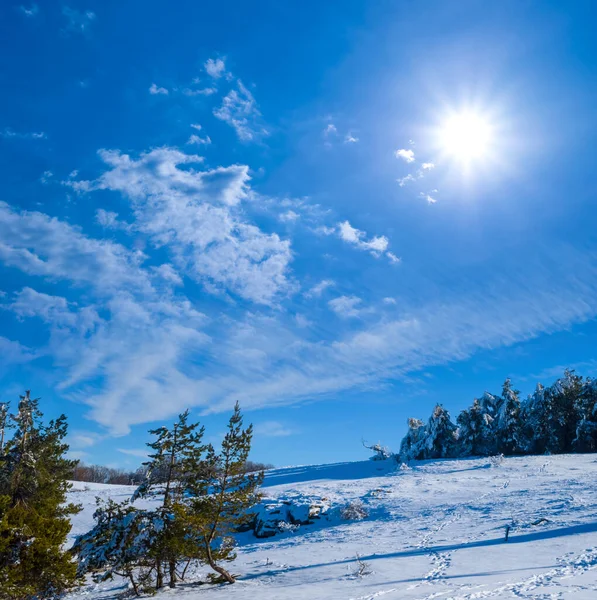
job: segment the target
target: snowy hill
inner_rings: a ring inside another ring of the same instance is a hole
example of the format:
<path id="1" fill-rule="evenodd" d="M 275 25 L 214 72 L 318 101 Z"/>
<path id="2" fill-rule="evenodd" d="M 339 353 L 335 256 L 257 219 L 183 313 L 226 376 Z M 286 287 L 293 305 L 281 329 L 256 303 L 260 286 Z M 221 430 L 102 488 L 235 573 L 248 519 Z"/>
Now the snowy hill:
<path id="1" fill-rule="evenodd" d="M 372 461 L 276 469 L 268 472 L 262 489 L 268 500 L 302 501 L 317 498 L 332 507 L 329 516 L 266 539 L 257 539 L 251 531 L 239 535 L 239 556 L 232 570 L 242 576 L 233 586 L 184 586 L 161 593 L 189 600 L 227 598 L 242 600 L 326 599 L 361 600 L 382 598 L 386 600 L 425 599 L 471 600 L 484 598 L 597 599 L 597 455 L 559 455 L 508 458 L 496 466 L 489 459 L 443 460 L 413 463 L 410 469 L 397 469 L 392 461 Z M 73 519 L 73 536 L 90 529 L 96 494 L 121 499 L 130 495 L 131 487 L 77 483 L 71 494 L 72 500 L 83 504 L 85 510 Z M 68 597 L 95 600 L 115 598 L 126 588 L 121 581 L 87 585 Z M 344 521 L 337 509 L 355 500 L 360 500 L 370 516 L 360 521 Z M 365 575 L 358 576 L 357 554 L 365 564 Z M 508 543 L 504 539 L 507 525 L 510 529 Z"/>

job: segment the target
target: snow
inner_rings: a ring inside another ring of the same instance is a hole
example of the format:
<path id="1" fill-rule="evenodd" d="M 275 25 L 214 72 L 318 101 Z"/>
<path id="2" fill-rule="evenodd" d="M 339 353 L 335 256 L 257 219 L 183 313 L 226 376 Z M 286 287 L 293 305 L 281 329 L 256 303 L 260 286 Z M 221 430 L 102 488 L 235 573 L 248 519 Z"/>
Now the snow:
<path id="1" fill-rule="evenodd" d="M 299 506 L 321 498 L 330 505 L 329 517 L 259 540 L 250 532 L 239 534 L 239 555 L 231 570 L 241 576 L 235 585 L 208 586 L 185 585 L 157 594 L 187 600 L 246 600 L 327 599 L 358 600 L 380 599 L 385 600 L 474 600 L 486 598 L 573 599 L 597 599 L 597 454 L 511 457 L 494 464 L 488 458 L 412 462 L 409 469 L 399 467 L 392 461 L 369 461 L 277 469 L 267 472 L 263 490 L 268 502 L 294 501 Z M 72 500 L 83 504 L 84 510 L 73 518 L 73 536 L 91 528 L 96 494 L 118 500 L 130 497 L 134 487 L 77 483 L 71 494 Z M 68 599 L 108 600 L 117 597 L 126 587 L 122 581 L 88 585 L 71 594 Z M 370 515 L 361 521 L 342 521 L 341 507 L 359 499 Z M 367 566 L 369 573 L 358 577 L 357 554 Z M 195 574 L 198 578 L 209 573 L 204 567 Z M 508 542 L 503 541 L 508 524 L 511 528 Z"/>

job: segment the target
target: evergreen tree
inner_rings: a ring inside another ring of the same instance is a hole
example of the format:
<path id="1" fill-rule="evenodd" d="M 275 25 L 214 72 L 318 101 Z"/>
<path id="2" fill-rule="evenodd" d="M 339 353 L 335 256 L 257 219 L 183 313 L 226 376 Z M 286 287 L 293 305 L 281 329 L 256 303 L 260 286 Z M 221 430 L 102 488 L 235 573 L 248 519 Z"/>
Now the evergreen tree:
<path id="1" fill-rule="evenodd" d="M 512 388 L 511 381 L 508 377 L 504 382 L 502 390 L 502 397 L 497 410 L 494 426 L 498 452 L 505 454 L 514 454 L 522 451 L 522 430 L 520 416 L 521 410 L 519 396 L 520 392 Z"/>
<path id="2" fill-rule="evenodd" d="M 540 383 L 538 383 L 534 392 L 521 407 L 522 436 L 523 435 L 522 445 L 524 453 L 531 453 L 540 454 L 546 452 L 549 445 L 549 425 L 548 421 L 551 402 L 549 391 Z"/>
<path id="3" fill-rule="evenodd" d="M 151 552 L 155 560 L 157 590 L 163 586 L 164 566 L 168 569 L 169 587 L 175 587 L 177 579 L 177 569 L 180 563 L 200 556 L 188 522 L 187 498 L 188 494 L 207 493 L 203 483 L 205 470 L 202 455 L 206 448 L 202 443 L 204 428 L 199 428 L 199 423 L 188 423 L 189 410 L 179 415 L 178 420 L 170 430 L 164 426 L 149 432 L 158 438 L 147 445 L 155 451 L 150 457 L 150 461 L 144 464 L 147 468 L 146 478 L 133 495 L 133 501 L 138 498 L 155 497 L 161 498 L 161 505 L 157 512 L 164 526 L 152 545 Z"/>
<path id="4" fill-rule="evenodd" d="M 448 458 L 457 455 L 457 427 L 450 419 L 448 411 L 439 403 L 435 407 L 425 429 L 425 437 L 423 454 L 425 459 L 438 458 Z"/>
<path id="5" fill-rule="evenodd" d="M 481 456 L 488 455 L 491 444 L 490 440 L 493 435 L 491 425 L 493 421 L 492 417 L 485 412 L 478 399 L 475 399 L 472 406 L 468 409 L 461 412 L 456 420 L 459 427 L 458 436 L 458 447 L 460 456 Z"/>
<path id="6" fill-rule="evenodd" d="M 0 453 L 3 453 L 5 438 L 6 430 L 8 415 L 8 403 L 0 403 Z"/>
<path id="7" fill-rule="evenodd" d="M 243 419 L 237 402 L 228 425 L 228 430 L 223 440 L 220 453 L 216 453 L 211 445 L 207 450 L 205 478 L 193 495 L 191 502 L 194 526 L 199 532 L 205 559 L 212 569 L 217 572 L 224 581 L 235 583 L 235 577 L 218 562 L 231 561 L 236 557 L 232 535 L 251 518 L 250 510 L 260 498 L 258 488 L 263 480 L 263 472 L 246 474 L 246 466 L 252 442 L 252 425 L 243 430 Z M 209 492 L 205 494 L 206 486 Z"/>
<path id="8" fill-rule="evenodd" d="M 0 598 L 54 598 L 73 583 L 76 575 L 76 565 L 63 547 L 71 527 L 69 517 L 79 511 L 76 506 L 66 503 L 66 495 L 70 487 L 68 479 L 76 463 L 65 458 L 68 447 L 64 442 L 67 431 L 65 415 L 44 425 L 38 406 L 38 399 L 32 399 L 28 390 L 20 399 L 17 415 L 9 415 L 16 433 L 6 441 L 0 456 Z"/>
<path id="9" fill-rule="evenodd" d="M 411 460 L 418 460 L 422 458 L 425 426 L 423 421 L 413 418 L 409 418 L 407 422 L 408 426 L 408 430 L 400 445 L 400 460 L 404 462 L 408 462 Z"/>
<path id="10" fill-rule="evenodd" d="M 578 452 L 593 452 L 597 451 L 597 381 L 593 380 L 587 380 L 578 399 L 576 404 L 577 416 L 577 425 L 574 439 L 572 445 L 573 451 Z"/>
<path id="11" fill-rule="evenodd" d="M 156 511 L 140 510 L 130 505 L 128 501 L 117 503 L 110 499 L 105 503 L 98 497 L 97 502 L 98 506 L 94 514 L 95 526 L 91 531 L 77 538 L 71 551 L 79 557 L 79 574 L 91 572 L 95 581 L 101 582 L 111 579 L 116 575 L 127 578 L 136 595 L 145 590 L 151 592 L 155 565 L 152 550 L 163 527 L 163 521 L 156 519 Z"/>

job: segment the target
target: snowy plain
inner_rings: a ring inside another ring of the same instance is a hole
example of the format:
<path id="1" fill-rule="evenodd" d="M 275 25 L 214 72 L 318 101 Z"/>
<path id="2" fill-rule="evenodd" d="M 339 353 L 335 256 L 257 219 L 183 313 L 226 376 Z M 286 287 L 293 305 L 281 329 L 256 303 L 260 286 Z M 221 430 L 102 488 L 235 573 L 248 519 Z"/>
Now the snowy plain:
<path id="1" fill-rule="evenodd" d="M 364 521 L 325 520 L 265 539 L 256 539 L 251 532 L 239 534 L 238 557 L 231 570 L 240 577 L 235 585 L 182 585 L 176 589 L 160 592 L 157 598 L 261 600 L 311 599 L 332 600 L 473 600 L 487 598 L 570 599 L 597 600 L 597 454 L 509 457 L 496 467 L 488 458 L 413 462 L 408 469 L 399 469 L 394 461 L 370 461 L 275 469 L 267 472 L 262 492 L 269 498 L 325 499 L 336 507 L 359 498 L 370 513 Z M 121 500 L 131 496 L 133 487 L 76 483 L 69 496 L 84 507 L 73 519 L 72 539 L 91 528 L 96 495 Z M 123 581 L 87 584 L 69 595 L 69 599 L 109 600 L 121 596 L 127 587 Z M 367 573 L 358 577 L 357 554 L 366 565 Z M 193 575 L 198 580 L 206 577 L 206 567 Z M 506 526 L 510 525 L 509 541 L 504 541 Z"/>

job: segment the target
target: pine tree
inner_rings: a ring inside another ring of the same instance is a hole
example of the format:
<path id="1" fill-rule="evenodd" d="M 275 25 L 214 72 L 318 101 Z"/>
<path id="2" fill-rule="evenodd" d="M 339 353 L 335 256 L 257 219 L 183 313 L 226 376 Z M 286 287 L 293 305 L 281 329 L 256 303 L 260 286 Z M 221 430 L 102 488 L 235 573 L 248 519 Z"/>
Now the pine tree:
<path id="1" fill-rule="evenodd" d="M 572 445 L 574 452 L 593 452 L 597 451 L 597 381 L 588 379 L 586 382 L 576 403 L 577 419 L 577 425 L 574 439 Z"/>
<path id="2" fill-rule="evenodd" d="M 511 381 L 508 377 L 504 382 L 502 390 L 502 397 L 497 410 L 494 426 L 498 452 L 508 455 L 518 453 L 522 451 L 522 429 L 520 417 L 521 410 L 519 396 L 520 392 L 512 388 Z"/>
<path id="3" fill-rule="evenodd" d="M 400 445 L 400 460 L 404 462 L 408 462 L 411 460 L 418 460 L 422 458 L 425 427 L 424 422 L 415 418 L 409 418 L 407 422 L 408 426 L 408 430 Z"/>
<path id="4" fill-rule="evenodd" d="M 66 419 L 64 415 L 44 426 L 37 399 L 32 399 L 28 390 L 20 399 L 17 415 L 9 415 L 16 433 L 6 441 L 0 456 L 0 598 L 54 598 L 73 583 L 76 575 L 76 565 L 63 547 L 71 527 L 69 517 L 79 511 L 76 506 L 66 503 L 66 495 L 70 487 L 68 479 L 76 463 L 65 458 L 68 447 L 63 441 L 67 433 Z"/>
<path id="5" fill-rule="evenodd" d="M 258 488 L 263 480 L 263 472 L 246 474 L 246 466 L 252 442 L 252 425 L 243 430 L 243 419 L 237 402 L 228 425 L 228 430 L 223 440 L 220 454 L 216 453 L 213 447 L 209 446 L 206 459 L 206 478 L 195 493 L 191 501 L 194 525 L 200 533 L 205 560 L 221 579 L 230 583 L 235 583 L 235 577 L 218 562 L 231 561 L 236 557 L 232 535 L 251 518 L 250 510 L 260 498 Z M 209 493 L 205 493 L 206 485 Z"/>
<path id="6" fill-rule="evenodd" d="M 152 556 L 152 550 L 163 527 L 163 521 L 156 519 L 156 511 L 136 509 L 128 501 L 117 503 L 110 499 L 106 503 L 97 497 L 97 508 L 94 514 L 95 525 L 92 530 L 77 538 L 72 550 L 79 560 L 79 571 L 81 575 L 91 572 L 95 581 L 101 582 L 111 579 L 116 575 L 127 578 L 136 595 L 145 590 L 153 591 L 151 584 L 155 563 Z"/>
<path id="7" fill-rule="evenodd" d="M 489 441 L 492 436 L 491 428 L 491 424 L 493 420 L 491 416 L 485 413 L 478 399 L 475 399 L 471 407 L 461 412 L 456 420 L 459 427 L 458 436 L 458 442 L 459 454 L 462 456 L 484 456 L 489 454 L 490 443 Z"/>
<path id="8" fill-rule="evenodd" d="M 0 403 L 0 453 L 2 453 L 4 448 L 5 436 L 6 429 L 8 416 L 8 409 L 9 407 L 7 403 Z"/>
<path id="9" fill-rule="evenodd" d="M 428 459 L 435 458 L 447 458 L 455 456 L 457 452 L 457 427 L 450 419 L 448 411 L 439 403 L 435 407 L 425 429 L 424 454 L 424 458 Z"/>
<path id="10" fill-rule="evenodd" d="M 164 427 L 149 431 L 158 439 L 148 444 L 155 452 L 150 457 L 150 461 L 144 464 L 147 468 L 146 478 L 133 495 L 133 501 L 138 498 L 161 497 L 161 505 L 157 512 L 164 525 L 151 548 L 151 553 L 154 557 L 156 568 L 156 590 L 163 586 L 164 567 L 167 567 L 170 587 L 176 587 L 178 563 L 200 556 L 188 522 L 187 495 L 191 493 L 205 493 L 205 487 L 201 485 L 205 469 L 201 454 L 207 449 L 202 443 L 204 428 L 199 428 L 199 423 L 188 423 L 189 410 L 179 415 L 178 420 L 171 429 Z"/>

